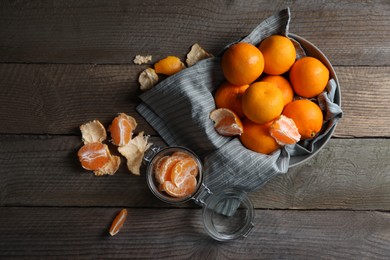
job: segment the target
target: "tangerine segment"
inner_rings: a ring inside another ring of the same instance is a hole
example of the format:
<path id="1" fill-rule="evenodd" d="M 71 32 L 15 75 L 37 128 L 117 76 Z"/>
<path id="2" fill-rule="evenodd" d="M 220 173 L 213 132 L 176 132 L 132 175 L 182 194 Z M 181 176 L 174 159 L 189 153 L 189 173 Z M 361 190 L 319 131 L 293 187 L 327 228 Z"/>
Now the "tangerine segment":
<path id="1" fill-rule="evenodd" d="M 230 83 L 240 86 L 249 84 L 253 82 L 262 74 L 264 67 L 264 61 L 263 56 L 260 50 L 255 46 L 251 44 L 245 42 L 241 42 L 233 45 L 228 48 L 225 52 L 222 57 L 221 64 L 222 70 L 225 77 Z"/>
<path id="2" fill-rule="evenodd" d="M 178 154 L 174 155 L 169 156 L 160 157 L 156 163 L 154 171 L 155 171 L 155 177 L 158 183 L 162 184 L 166 181 L 170 181 L 171 179 L 172 170 L 176 163 L 182 160 L 188 156 L 188 155 L 183 156 L 185 155 Z"/>
<path id="3" fill-rule="evenodd" d="M 226 136 L 230 136 L 241 135 L 243 131 L 243 128 L 242 123 L 239 117 L 231 110 L 224 108 L 219 108 L 214 110 L 210 113 L 210 117 L 214 122 L 214 126 L 216 131 L 221 135 Z"/>
<path id="4" fill-rule="evenodd" d="M 174 197 L 180 198 L 188 196 L 194 193 L 196 189 L 197 183 L 196 177 L 192 175 L 188 175 L 179 186 L 177 186 L 171 181 L 165 181 L 162 186 L 164 191 L 171 196 Z"/>
<path id="5" fill-rule="evenodd" d="M 107 145 L 100 143 L 89 143 L 84 145 L 79 149 L 78 154 L 79 159 L 83 168 L 87 170 L 98 170 L 108 163 L 110 160 L 110 153 Z"/>
<path id="6" fill-rule="evenodd" d="M 112 141 L 115 145 L 119 146 L 123 146 L 129 143 L 132 137 L 133 130 L 136 128 L 137 124 L 135 119 L 134 118 L 123 113 L 122 113 L 113 119 L 112 123 L 109 127 L 109 131 L 111 132 Z"/>
<path id="7" fill-rule="evenodd" d="M 177 57 L 173 56 L 168 56 L 154 64 L 155 72 L 159 74 L 163 74 L 169 76 L 174 74 L 180 71 L 185 68 L 185 66 L 183 62 Z"/>
<path id="8" fill-rule="evenodd" d="M 171 174 L 171 181 L 178 187 L 182 184 L 189 175 L 195 176 L 196 177 L 198 173 L 198 167 L 196 161 L 192 158 L 186 158 L 176 163 L 173 168 Z"/>
<path id="9" fill-rule="evenodd" d="M 271 136 L 276 140 L 279 145 L 283 145 L 294 144 L 300 140 L 301 136 L 296 125 L 293 120 L 285 116 L 281 115 L 280 117 L 271 124 L 270 131 Z"/>

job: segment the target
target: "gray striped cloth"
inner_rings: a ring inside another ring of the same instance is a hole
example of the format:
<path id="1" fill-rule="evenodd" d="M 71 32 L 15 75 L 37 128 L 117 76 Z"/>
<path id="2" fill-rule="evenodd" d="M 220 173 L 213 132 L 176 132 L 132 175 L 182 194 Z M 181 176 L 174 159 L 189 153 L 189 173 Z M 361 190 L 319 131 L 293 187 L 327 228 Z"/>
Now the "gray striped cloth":
<path id="1" fill-rule="evenodd" d="M 195 65 L 169 77 L 150 90 L 140 96 L 142 102 L 135 108 L 152 126 L 170 146 L 184 146 L 192 150 L 203 160 L 204 172 L 204 183 L 213 193 L 229 189 L 235 189 L 248 192 L 258 189 L 274 176 L 286 173 L 289 167 L 290 156 L 305 154 L 314 152 L 314 143 L 326 135 L 336 124 L 342 113 L 340 107 L 333 102 L 334 92 L 338 86 L 334 80 L 330 80 L 327 91 L 320 95 L 318 102 L 326 112 L 326 121 L 322 134 L 312 141 L 282 148 L 269 155 L 260 154 L 246 149 L 240 142 L 238 138 L 223 137 L 216 133 L 213 123 L 209 118 L 209 114 L 215 107 L 213 93 L 218 86 L 225 80 L 220 65 L 222 51 L 219 55 L 199 62 Z M 257 45 L 265 38 L 274 34 L 288 35 L 288 31 L 290 19 L 290 9 L 285 9 L 265 20 L 260 24 L 246 37 L 240 40 Z M 227 215 L 231 214 L 237 206 L 230 206 L 225 211 Z M 298 56 L 304 56 L 304 51 L 298 46 Z"/>

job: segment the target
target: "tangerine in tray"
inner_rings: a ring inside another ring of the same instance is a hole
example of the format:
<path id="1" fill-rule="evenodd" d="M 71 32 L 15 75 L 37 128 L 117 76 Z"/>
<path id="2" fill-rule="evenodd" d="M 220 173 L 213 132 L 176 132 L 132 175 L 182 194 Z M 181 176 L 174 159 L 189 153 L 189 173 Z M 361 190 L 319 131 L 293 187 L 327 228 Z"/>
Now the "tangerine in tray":
<path id="1" fill-rule="evenodd" d="M 221 60 L 221 67 L 226 80 L 217 89 L 214 96 L 217 109 L 225 108 L 232 111 L 232 113 L 219 113 L 219 125 L 215 122 L 215 116 L 211 117 L 215 123 L 216 131 L 223 135 L 220 124 L 223 124 L 224 129 L 236 129 L 239 121 L 234 118 L 242 119 L 242 129 L 238 134 L 243 145 L 250 150 L 265 154 L 270 154 L 284 145 L 291 145 L 303 140 L 315 138 L 321 130 L 324 118 L 322 110 L 313 100 L 326 89 L 329 79 L 329 70 L 322 62 L 313 57 L 305 57 L 296 59 L 296 50 L 293 43 L 288 37 L 280 35 L 273 35 L 264 39 L 257 47 L 251 44 L 242 42 L 231 45 L 224 53 Z"/>

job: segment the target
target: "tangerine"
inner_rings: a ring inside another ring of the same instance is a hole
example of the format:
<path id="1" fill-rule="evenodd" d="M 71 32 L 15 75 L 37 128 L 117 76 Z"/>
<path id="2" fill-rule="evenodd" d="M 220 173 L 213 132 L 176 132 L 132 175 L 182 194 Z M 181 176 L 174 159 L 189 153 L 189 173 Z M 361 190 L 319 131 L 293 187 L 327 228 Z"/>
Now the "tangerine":
<path id="1" fill-rule="evenodd" d="M 188 196 L 195 192 L 197 184 L 197 182 L 196 177 L 192 175 L 188 175 L 179 186 L 177 186 L 171 181 L 165 181 L 162 185 L 162 189 L 168 194 L 173 197 L 177 197 L 179 198 Z"/>
<path id="2" fill-rule="evenodd" d="M 294 63 L 296 58 L 296 51 L 294 45 L 290 39 L 284 36 L 278 35 L 273 35 L 266 38 L 260 43 L 259 48 L 263 55 L 264 59 L 264 72 L 271 75 L 280 75 L 288 71 Z"/>
<path id="3" fill-rule="evenodd" d="M 225 81 L 218 87 L 216 91 L 214 96 L 217 109 L 218 108 L 226 108 L 231 110 L 235 113 L 236 113 L 238 117 L 242 118 L 245 116 L 243 111 L 242 108 L 242 96 L 243 94 L 249 86 L 249 84 L 240 86 L 234 85 L 227 81 Z"/>
<path id="4" fill-rule="evenodd" d="M 281 90 L 283 95 L 284 105 L 285 106 L 292 101 L 294 96 L 294 92 L 292 87 L 288 80 L 282 76 L 278 75 L 268 75 L 261 80 L 262 81 L 275 83 L 280 90 Z"/>
<path id="5" fill-rule="evenodd" d="M 188 176 L 189 175 L 197 176 L 198 172 L 198 166 L 195 160 L 191 157 L 184 159 L 176 163 L 172 170 L 171 175 L 171 181 L 178 187 L 181 185 Z"/>
<path id="6" fill-rule="evenodd" d="M 114 118 L 110 126 L 109 125 L 109 130 L 111 133 L 112 140 L 113 144 L 117 145 L 118 146 L 122 146 L 128 144 L 132 138 L 133 130 L 136 128 L 137 124 L 135 119 L 134 118 L 123 113 L 121 113 L 116 117 Z"/>
<path id="7" fill-rule="evenodd" d="M 110 161 L 111 157 L 109 150 L 107 145 L 97 142 L 95 143 L 88 143 L 82 146 L 78 151 L 78 156 L 82 166 L 84 169 L 93 171 L 101 169 L 104 166 Z"/>
<path id="8" fill-rule="evenodd" d="M 302 97 L 309 98 L 315 97 L 324 91 L 329 79 L 329 70 L 322 62 L 317 59 L 313 57 L 303 57 L 295 62 L 291 68 L 289 74 L 291 83 L 295 93 Z"/>
<path id="9" fill-rule="evenodd" d="M 222 70 L 225 77 L 232 84 L 240 86 L 249 84 L 253 82 L 262 74 L 264 67 L 264 61 L 263 56 L 260 50 L 253 45 L 249 43 L 243 42 L 242 42 L 231 45 L 225 52 L 222 57 L 221 64 Z"/>
<path id="10" fill-rule="evenodd" d="M 310 139 L 316 136 L 320 131 L 322 127 L 323 121 L 323 114 L 319 106 L 315 103 L 311 101 L 306 99 L 296 100 L 288 104 L 283 111 L 283 115 L 287 117 L 292 119 L 295 123 L 297 127 L 302 140 Z"/>
<path id="11" fill-rule="evenodd" d="M 291 119 L 283 115 L 280 116 L 280 117 L 272 122 L 270 129 L 270 133 L 271 135 L 276 141 L 279 145 L 285 145 L 294 144 L 299 141 L 301 137 L 294 121 Z"/>
<path id="12" fill-rule="evenodd" d="M 224 108 L 219 108 L 214 110 L 210 113 L 210 117 L 214 122 L 214 126 L 217 132 L 222 135 L 225 136 L 233 136 L 242 134 L 243 130 L 242 122 L 241 121 L 239 117 L 231 110 Z"/>
<path id="13" fill-rule="evenodd" d="M 259 124 L 263 124 L 271 121 L 280 115 L 282 112 L 284 105 L 283 95 L 280 89 L 273 83 L 260 81 L 252 84 L 249 87 L 245 92 L 242 98 L 242 107 L 245 115 L 252 121 Z"/>
<path id="14" fill-rule="evenodd" d="M 263 124 L 257 124 L 251 121 L 247 117 L 243 121 L 244 132 L 240 137 L 242 144 L 247 148 L 253 151 L 264 154 L 269 154 L 277 150 L 279 146 L 275 139 L 271 136 L 270 132 L 271 122 Z"/>

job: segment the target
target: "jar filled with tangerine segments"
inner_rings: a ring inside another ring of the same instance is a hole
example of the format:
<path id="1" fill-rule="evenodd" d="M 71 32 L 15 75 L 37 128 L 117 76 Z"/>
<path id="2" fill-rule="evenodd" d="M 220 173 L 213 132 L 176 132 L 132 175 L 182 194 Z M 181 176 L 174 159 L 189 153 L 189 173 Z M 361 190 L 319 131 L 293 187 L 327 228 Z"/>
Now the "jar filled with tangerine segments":
<path id="1" fill-rule="evenodd" d="M 147 164 L 147 183 L 152 193 L 159 199 L 164 202 L 172 204 L 180 204 L 192 200 L 203 208 L 202 217 L 204 228 L 211 237 L 219 241 L 227 241 L 246 237 L 253 228 L 254 210 L 253 204 L 244 191 L 233 189 L 229 189 L 211 192 L 209 188 L 203 183 L 203 166 L 201 161 L 195 153 L 185 147 L 177 146 L 161 148 L 157 146 L 152 146 L 145 155 L 144 160 Z"/>

